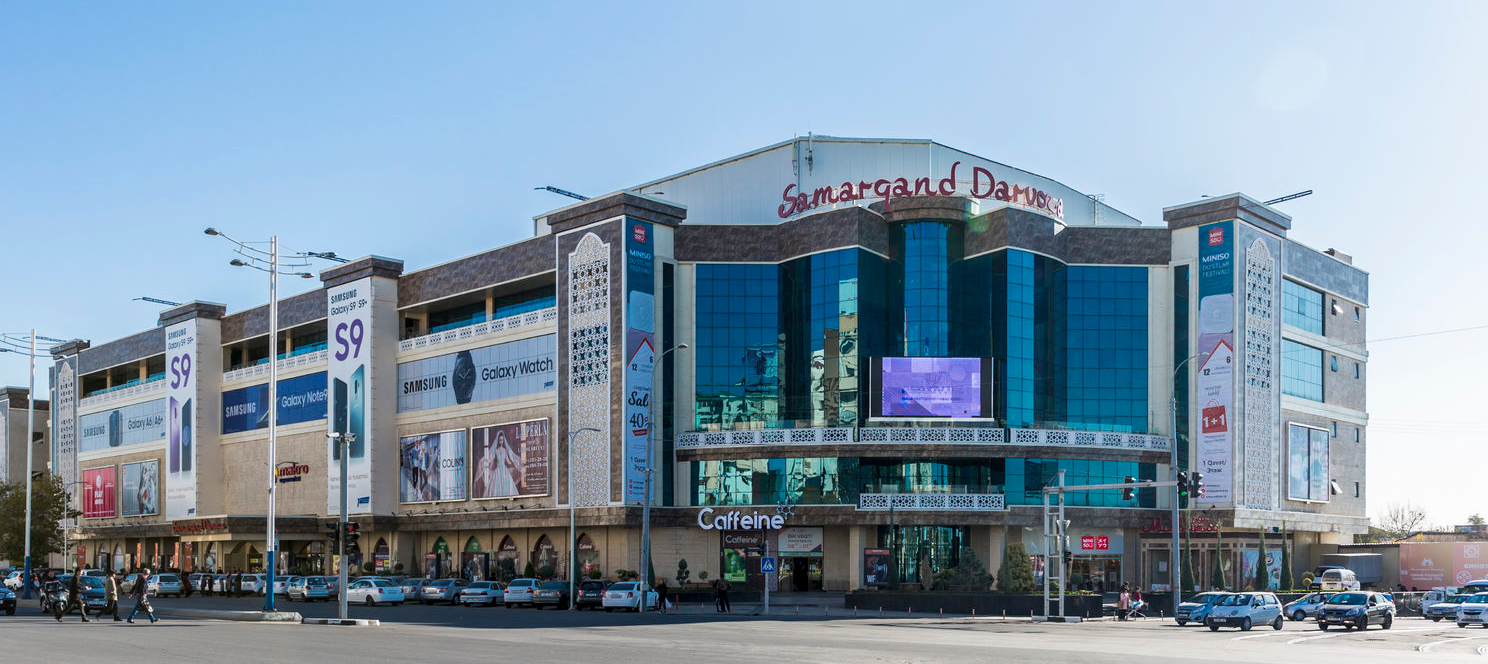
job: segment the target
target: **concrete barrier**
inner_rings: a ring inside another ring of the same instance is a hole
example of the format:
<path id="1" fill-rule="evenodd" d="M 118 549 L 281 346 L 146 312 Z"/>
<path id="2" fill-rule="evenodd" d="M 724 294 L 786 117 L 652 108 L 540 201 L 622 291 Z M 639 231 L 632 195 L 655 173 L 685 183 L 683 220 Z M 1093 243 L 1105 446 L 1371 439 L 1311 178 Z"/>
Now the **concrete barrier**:
<path id="1" fill-rule="evenodd" d="M 156 614 L 178 617 L 223 620 L 257 622 L 275 622 L 298 623 L 304 620 L 299 612 L 283 612 L 239 611 L 156 607 Z"/>
<path id="2" fill-rule="evenodd" d="M 302 624 L 344 626 L 380 626 L 380 620 L 374 619 L 344 619 L 332 618 L 305 618 L 301 620 Z"/>

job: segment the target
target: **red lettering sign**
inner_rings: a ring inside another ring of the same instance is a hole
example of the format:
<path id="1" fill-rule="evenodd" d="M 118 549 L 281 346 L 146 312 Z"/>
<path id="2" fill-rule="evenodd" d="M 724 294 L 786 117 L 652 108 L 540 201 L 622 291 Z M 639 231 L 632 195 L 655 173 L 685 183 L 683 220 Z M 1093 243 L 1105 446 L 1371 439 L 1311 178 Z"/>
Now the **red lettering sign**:
<path id="1" fill-rule="evenodd" d="M 633 239 L 639 243 L 645 243 L 646 239 L 646 234 L 644 226 L 638 224 L 633 226 Z"/>
<path id="2" fill-rule="evenodd" d="M 1081 550 L 1094 550 L 1096 547 L 1096 537 L 1089 535 L 1085 535 L 1081 537 Z"/>
<path id="3" fill-rule="evenodd" d="M 1216 246 L 1224 244 L 1224 231 L 1222 227 L 1217 226 L 1210 229 L 1208 235 L 1208 242 L 1209 246 Z"/>
<path id="4" fill-rule="evenodd" d="M 960 183 L 957 179 L 957 171 L 961 162 L 952 162 L 948 176 L 937 181 L 927 177 L 916 178 L 912 183 L 908 178 L 879 178 L 874 180 L 846 181 L 839 186 L 826 185 L 812 190 L 809 194 L 792 183 L 784 188 L 777 212 L 779 218 L 786 219 L 826 205 L 851 202 L 871 198 L 883 198 L 888 204 L 896 197 L 933 195 L 956 196 Z M 986 168 L 977 166 L 972 168 L 971 187 L 965 195 L 975 199 L 991 199 L 1043 211 L 1060 220 L 1064 218 L 1062 200 L 1032 186 L 1018 185 L 999 180 Z M 644 233 L 638 225 L 636 240 L 644 242 Z"/>
<path id="5" fill-rule="evenodd" d="M 1095 548 L 1098 550 L 1109 550 L 1109 538 L 1105 535 L 1100 535 L 1095 538 Z"/>

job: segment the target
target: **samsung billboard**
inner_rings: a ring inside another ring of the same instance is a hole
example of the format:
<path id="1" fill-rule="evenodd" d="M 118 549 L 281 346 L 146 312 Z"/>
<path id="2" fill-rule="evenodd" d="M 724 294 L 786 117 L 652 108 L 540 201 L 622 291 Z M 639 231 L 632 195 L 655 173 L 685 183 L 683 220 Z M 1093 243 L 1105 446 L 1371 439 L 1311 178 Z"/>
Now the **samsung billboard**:
<path id="1" fill-rule="evenodd" d="M 327 380 L 325 371 L 279 380 L 277 395 L 278 409 L 276 416 L 278 425 L 286 425 L 324 419 L 327 413 Z M 268 385 L 267 383 L 229 391 L 222 394 L 222 409 L 221 434 L 229 434 L 266 428 L 268 424 Z"/>
<path id="2" fill-rule="evenodd" d="M 408 412 L 536 394 L 556 390 L 556 335 L 545 335 L 406 363 L 398 364 L 398 412 Z"/>
<path id="3" fill-rule="evenodd" d="M 79 418 L 80 438 L 80 452 L 86 453 L 159 441 L 167 437 L 166 408 L 166 399 L 158 399 L 151 401 L 88 414 Z"/>

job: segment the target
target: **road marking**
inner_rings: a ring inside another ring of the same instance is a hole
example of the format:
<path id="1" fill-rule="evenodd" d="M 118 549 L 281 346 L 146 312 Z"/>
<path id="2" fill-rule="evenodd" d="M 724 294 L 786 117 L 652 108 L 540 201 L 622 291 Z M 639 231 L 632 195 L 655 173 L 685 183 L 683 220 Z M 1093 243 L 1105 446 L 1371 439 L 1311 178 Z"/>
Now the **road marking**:
<path id="1" fill-rule="evenodd" d="M 1290 632 L 1274 630 L 1268 633 L 1256 634 L 1234 637 L 1230 640 L 1236 641 L 1259 638 L 1278 636 L 1285 636 L 1294 634 L 1298 632 Z M 1314 629 L 1308 630 L 1304 630 L 1304 633 L 1317 633 L 1322 630 Z"/>
<path id="2" fill-rule="evenodd" d="M 1477 649 L 1478 654 L 1485 656 L 1488 656 L 1488 646 L 1482 646 Z"/>
<path id="3" fill-rule="evenodd" d="M 1338 637 L 1356 634 L 1363 634 L 1367 632 L 1356 630 L 1349 630 L 1345 631 L 1340 628 L 1340 631 L 1331 631 L 1324 635 L 1299 638 L 1287 641 L 1287 644 L 1295 644 L 1307 641 Z M 1386 635 L 1391 634 L 1431 631 L 1440 631 L 1445 628 L 1417 628 L 1415 629 L 1403 629 L 1381 630 L 1377 633 Z"/>
<path id="4" fill-rule="evenodd" d="M 1437 645 L 1448 643 L 1452 643 L 1465 640 L 1475 639 L 1488 638 L 1488 634 L 1476 636 L 1458 637 L 1431 642 L 1418 646 L 1418 651 L 1424 653 L 1429 652 L 1431 648 Z M 1481 654 L 1484 648 L 1479 648 Z M 1488 649 L 1488 646 L 1483 647 Z"/>

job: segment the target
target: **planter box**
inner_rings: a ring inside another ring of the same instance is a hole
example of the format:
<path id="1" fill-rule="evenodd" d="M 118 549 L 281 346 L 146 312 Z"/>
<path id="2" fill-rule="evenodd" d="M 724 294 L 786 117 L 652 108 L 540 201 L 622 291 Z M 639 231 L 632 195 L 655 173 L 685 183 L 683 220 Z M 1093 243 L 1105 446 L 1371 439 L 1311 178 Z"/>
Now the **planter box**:
<path id="1" fill-rule="evenodd" d="M 892 591 L 859 591 L 845 594 L 844 603 L 845 608 L 874 611 L 880 608 L 891 611 L 912 611 L 934 614 L 942 610 L 952 614 L 999 616 L 1005 611 L 1008 616 L 1043 615 L 1043 595 L 1003 594 L 984 592 L 914 592 Z M 1097 617 L 1102 616 L 1102 598 L 1094 595 L 1083 596 L 1065 596 L 1066 616 Z M 1051 614 L 1057 610 L 1057 597 L 1051 596 Z"/>

